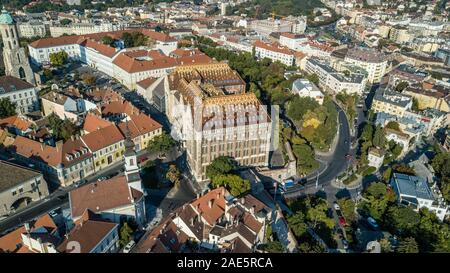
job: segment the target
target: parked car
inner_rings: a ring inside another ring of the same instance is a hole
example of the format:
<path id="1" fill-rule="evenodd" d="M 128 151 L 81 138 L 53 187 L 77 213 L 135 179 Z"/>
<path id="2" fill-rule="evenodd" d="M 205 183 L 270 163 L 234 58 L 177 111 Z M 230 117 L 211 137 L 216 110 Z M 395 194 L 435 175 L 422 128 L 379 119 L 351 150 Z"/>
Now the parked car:
<path id="1" fill-rule="evenodd" d="M 348 246 L 348 242 L 344 239 L 342 241 L 344 248 L 345 249 L 347 250 L 349 245 Z"/>
<path id="2" fill-rule="evenodd" d="M 340 215 L 339 220 L 340 225 L 345 226 L 346 225 L 346 221 L 344 217 L 341 216 Z"/>
<path id="3" fill-rule="evenodd" d="M 124 253 L 129 253 L 131 250 L 135 245 L 135 241 L 133 240 L 132 240 L 124 247 L 123 252 Z"/>
<path id="4" fill-rule="evenodd" d="M 335 201 L 333 205 L 335 207 L 333 208 L 337 211 L 340 210 L 340 207 Z"/>
<path id="5" fill-rule="evenodd" d="M 376 229 L 375 230 L 379 228 L 378 224 L 377 224 L 376 220 L 371 217 L 368 217 L 367 220 L 367 222 L 372 229 Z"/>

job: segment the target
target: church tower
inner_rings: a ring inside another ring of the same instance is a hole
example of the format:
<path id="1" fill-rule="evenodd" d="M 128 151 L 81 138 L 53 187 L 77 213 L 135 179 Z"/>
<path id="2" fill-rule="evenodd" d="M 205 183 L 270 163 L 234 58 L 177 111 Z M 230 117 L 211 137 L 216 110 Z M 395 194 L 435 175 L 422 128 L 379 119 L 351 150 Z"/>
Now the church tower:
<path id="1" fill-rule="evenodd" d="M 135 145 L 131 139 L 130 132 L 128 126 L 128 120 L 127 122 L 127 130 L 125 144 L 124 160 L 125 162 L 125 175 L 127 179 L 128 184 L 130 188 L 133 188 L 145 194 L 142 185 L 140 174 L 140 168 L 137 161 L 137 155 L 135 151 Z"/>
<path id="2" fill-rule="evenodd" d="M 24 48 L 21 48 L 20 46 L 17 28 L 14 20 L 12 16 L 4 9 L 2 9 L 0 17 L 0 32 L 2 37 L 3 43 L 3 57 L 5 68 L 5 74 L 19 78 L 28 82 L 34 85 L 35 84 L 34 77 L 32 70 L 29 63 L 28 57 L 25 52 Z"/>

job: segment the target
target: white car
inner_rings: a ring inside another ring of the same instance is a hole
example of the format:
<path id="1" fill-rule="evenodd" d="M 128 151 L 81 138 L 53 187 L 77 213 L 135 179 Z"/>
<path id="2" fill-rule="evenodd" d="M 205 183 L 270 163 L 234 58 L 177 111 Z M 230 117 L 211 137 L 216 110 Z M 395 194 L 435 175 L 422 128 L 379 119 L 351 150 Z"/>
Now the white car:
<path id="1" fill-rule="evenodd" d="M 336 211 L 340 210 L 340 206 L 336 203 L 334 203 L 334 208 Z"/>
<path id="2" fill-rule="evenodd" d="M 132 240 L 124 247 L 123 252 L 124 253 L 129 253 L 131 250 L 135 245 L 135 244 L 134 240 Z"/>

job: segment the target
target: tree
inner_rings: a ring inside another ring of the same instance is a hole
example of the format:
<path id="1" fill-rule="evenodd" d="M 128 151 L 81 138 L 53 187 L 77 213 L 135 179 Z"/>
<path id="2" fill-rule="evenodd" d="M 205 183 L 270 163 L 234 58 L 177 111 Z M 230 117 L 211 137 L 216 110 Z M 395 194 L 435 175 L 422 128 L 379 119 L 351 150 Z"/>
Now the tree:
<path id="1" fill-rule="evenodd" d="M 407 207 L 402 207 L 394 206 L 388 209 L 387 214 L 386 221 L 388 226 L 390 226 L 391 230 L 397 232 L 410 231 L 418 225 L 420 221 L 420 216 L 418 213 Z"/>
<path id="2" fill-rule="evenodd" d="M 402 240 L 401 240 L 397 249 L 397 252 L 400 253 L 419 253 L 419 250 L 418 245 L 416 241 L 413 237 L 408 237 Z"/>
<path id="3" fill-rule="evenodd" d="M 210 179 L 212 180 L 215 176 L 223 174 L 228 174 L 234 170 L 236 169 L 237 165 L 236 161 L 232 158 L 227 156 L 219 156 L 212 161 L 210 165 L 207 166 L 206 171 L 206 176 Z"/>
<path id="4" fill-rule="evenodd" d="M 412 100 L 412 104 L 411 109 L 416 112 L 420 111 L 419 104 L 419 103 L 418 99 L 413 97 Z"/>
<path id="5" fill-rule="evenodd" d="M 61 66 L 67 63 L 68 61 L 68 56 L 67 52 L 63 51 L 59 51 L 61 52 L 54 53 L 50 53 L 49 57 L 50 59 L 51 64 L 54 66 Z"/>
<path id="6" fill-rule="evenodd" d="M 390 123 L 389 121 L 385 127 L 390 129 L 394 129 L 395 130 L 400 131 L 399 123 L 395 121 L 390 121 Z"/>
<path id="7" fill-rule="evenodd" d="M 63 120 L 59 118 L 56 114 L 52 113 L 48 118 L 50 128 L 52 129 L 53 133 L 53 134 L 57 139 L 66 141 L 70 139 L 73 135 L 76 135 L 79 131 L 79 129 L 68 119 Z"/>
<path id="8" fill-rule="evenodd" d="M 306 77 L 308 80 L 316 85 L 320 84 L 319 83 L 319 79 L 318 75 L 314 73 L 315 74 L 311 74 Z"/>
<path id="9" fill-rule="evenodd" d="M 116 40 L 109 36 L 105 36 L 101 38 L 103 39 L 101 40 L 103 44 L 111 46 L 113 46 Z"/>
<path id="10" fill-rule="evenodd" d="M 302 237 L 307 231 L 308 225 L 307 227 L 305 216 L 301 211 L 298 211 L 287 219 L 289 226 L 290 227 L 297 238 Z"/>
<path id="11" fill-rule="evenodd" d="M 66 26 L 72 23 L 73 22 L 69 19 L 65 18 L 61 20 L 60 19 L 60 23 L 62 26 Z"/>
<path id="12" fill-rule="evenodd" d="M 169 169 L 166 174 L 166 177 L 169 181 L 175 185 L 178 185 L 180 181 L 181 177 L 181 173 L 180 172 L 176 166 L 177 165 L 171 164 L 169 167 Z"/>
<path id="13" fill-rule="evenodd" d="M 135 47 L 142 46 L 146 45 L 148 38 L 147 36 L 140 32 L 134 32 L 128 33 L 130 32 L 127 32 L 123 33 L 121 38 L 124 43 L 125 48 Z"/>
<path id="14" fill-rule="evenodd" d="M 380 125 L 377 125 L 377 126 L 374 133 L 373 140 L 373 145 L 379 148 L 384 148 L 384 147 L 386 143 L 386 136 L 385 138 L 384 132 Z"/>
<path id="15" fill-rule="evenodd" d="M 366 123 L 363 128 L 363 130 L 361 136 L 362 139 L 367 142 L 369 141 L 372 142 L 373 136 L 373 126 L 371 124 L 367 123 Z"/>
<path id="16" fill-rule="evenodd" d="M 356 208 L 355 203 L 352 199 L 348 198 L 345 198 L 337 200 L 337 202 L 341 210 L 343 215 L 348 221 L 352 222 L 356 220 L 356 216 L 355 209 Z"/>
<path id="17" fill-rule="evenodd" d="M 392 246 L 389 240 L 385 238 L 384 238 L 379 241 L 381 249 L 381 253 L 389 253 L 393 252 Z"/>
<path id="18" fill-rule="evenodd" d="M 132 230 L 129 226 L 127 222 L 125 222 L 120 229 L 120 239 L 119 241 L 120 247 L 123 247 L 127 245 L 129 243 L 132 238 Z"/>
<path id="19" fill-rule="evenodd" d="M 4 118 L 16 115 L 16 107 L 15 103 L 12 103 L 9 98 L 3 98 L 1 99 L 0 100 L 0 118 Z"/>
<path id="20" fill-rule="evenodd" d="M 96 79 L 95 75 L 89 73 L 85 73 L 81 75 L 81 78 L 85 84 L 90 85 L 94 84 L 96 80 Z"/>
<path id="21" fill-rule="evenodd" d="M 214 189 L 215 188 L 223 186 L 229 191 L 232 196 L 236 197 L 240 196 L 245 193 L 246 193 L 251 189 L 251 185 L 249 181 L 244 179 L 237 175 L 229 174 L 223 175 L 225 174 L 219 174 L 221 175 L 214 176 L 212 180 L 211 185 Z"/>
<path id="22" fill-rule="evenodd" d="M 308 220 L 312 223 L 312 227 L 315 228 L 319 223 L 323 223 L 329 228 L 333 228 L 335 224 L 333 219 L 332 219 L 328 217 L 326 211 L 327 213 L 328 208 L 326 200 L 325 200 L 321 198 L 317 198 L 315 204 L 309 208 L 306 215 Z"/>
<path id="23" fill-rule="evenodd" d="M 279 241 L 271 241 L 264 245 L 263 246 L 263 250 L 264 250 L 270 253 L 283 253 L 284 251 L 284 249 L 282 245 Z"/>
<path id="24" fill-rule="evenodd" d="M 176 145 L 176 142 L 165 132 L 162 133 L 162 134 L 155 137 L 151 140 L 150 140 L 148 144 L 147 149 L 149 153 L 158 153 L 159 155 L 169 152 L 172 147 Z"/>
<path id="25" fill-rule="evenodd" d="M 401 92 L 409 86 L 408 82 L 403 81 L 399 83 L 398 83 L 395 88 L 395 89 L 397 92 Z"/>

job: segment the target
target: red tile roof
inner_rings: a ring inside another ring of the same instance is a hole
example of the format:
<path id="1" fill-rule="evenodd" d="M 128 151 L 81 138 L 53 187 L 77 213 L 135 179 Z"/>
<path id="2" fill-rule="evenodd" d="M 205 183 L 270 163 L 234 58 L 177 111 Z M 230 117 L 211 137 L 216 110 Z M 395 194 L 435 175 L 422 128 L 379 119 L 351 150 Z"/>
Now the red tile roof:
<path id="1" fill-rule="evenodd" d="M 224 194 L 225 192 L 224 188 L 218 188 L 213 190 L 202 196 L 190 204 L 201 214 L 201 215 L 206 221 L 209 225 L 214 225 L 218 219 L 222 216 L 225 210 L 225 198 Z M 211 207 L 209 206 L 211 203 Z"/>
<path id="2" fill-rule="evenodd" d="M 22 131 L 26 131 L 28 129 L 32 126 L 32 123 L 29 121 L 23 118 L 16 115 L 14 116 L 8 117 L 0 120 L 0 127 L 4 128 L 7 127 L 14 127 Z"/>
<path id="3" fill-rule="evenodd" d="M 89 133 L 97 130 L 103 128 L 108 127 L 114 123 L 112 123 L 110 122 L 105 120 L 98 116 L 90 113 L 88 113 L 85 118 L 83 128 L 84 131 L 89 132 Z"/>
<path id="4" fill-rule="evenodd" d="M 93 183 L 75 189 L 69 192 L 71 212 L 74 219 L 81 217 L 84 212 L 88 209 L 96 213 L 132 204 L 133 201 L 137 201 L 142 198 L 143 194 L 135 190 L 132 193 L 129 189 L 126 177 L 124 176 L 117 176 L 107 180 Z"/>
<path id="5" fill-rule="evenodd" d="M 110 125 L 110 126 L 102 128 L 85 135 L 81 136 L 81 138 L 83 141 L 89 148 L 92 152 L 94 152 L 123 140 L 124 138 L 119 129 L 114 125 Z"/>
<path id="6" fill-rule="evenodd" d="M 254 46 L 260 48 L 266 49 L 267 50 L 284 54 L 289 55 L 294 55 L 294 51 L 293 51 L 288 48 L 277 43 L 270 43 L 272 44 L 265 43 L 259 40 L 257 41 L 255 41 Z"/>
<path id="7" fill-rule="evenodd" d="M 143 113 L 138 114 L 130 116 L 130 120 L 128 122 L 128 126 L 127 126 L 126 122 L 119 123 L 118 126 L 122 133 L 125 135 L 128 130 L 129 129 L 131 133 L 131 138 L 135 138 L 142 135 L 156 130 L 163 127 L 162 126 L 162 125 L 157 122 L 147 115 Z"/>

